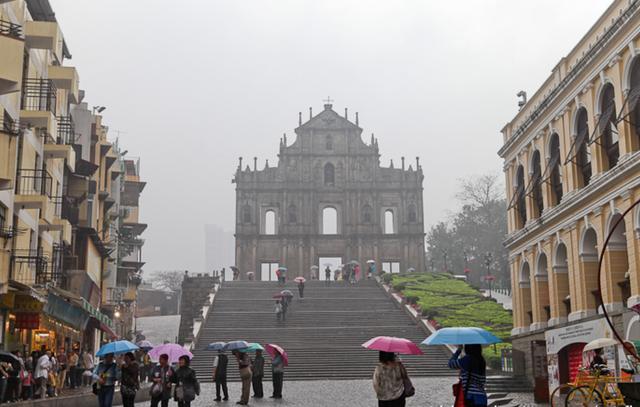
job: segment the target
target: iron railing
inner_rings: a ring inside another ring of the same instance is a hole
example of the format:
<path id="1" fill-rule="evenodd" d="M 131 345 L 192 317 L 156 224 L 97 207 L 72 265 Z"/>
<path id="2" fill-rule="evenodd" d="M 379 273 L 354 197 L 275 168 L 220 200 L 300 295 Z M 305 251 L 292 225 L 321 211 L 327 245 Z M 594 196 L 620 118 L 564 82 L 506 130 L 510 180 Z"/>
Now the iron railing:
<path id="1" fill-rule="evenodd" d="M 46 79 L 42 78 L 38 79 L 34 78 L 26 78 L 23 82 L 23 88 L 21 106 L 22 110 L 37 111 L 48 111 L 56 115 L 57 88 L 51 79 Z"/>
<path id="2" fill-rule="evenodd" d="M 74 144 L 76 140 L 75 139 L 75 128 L 72 117 L 71 115 L 67 115 L 63 116 L 58 116 L 57 125 L 58 131 L 56 143 L 58 144 Z"/>
<path id="3" fill-rule="evenodd" d="M 53 189 L 53 179 L 49 173 L 45 170 L 29 169 L 21 169 L 17 171 L 16 194 L 21 195 L 44 195 L 51 197 Z"/>
<path id="4" fill-rule="evenodd" d="M 23 39 L 22 26 L 5 20 L 0 20 L 0 35 L 11 37 L 17 39 Z"/>
<path id="5" fill-rule="evenodd" d="M 34 250 L 28 249 L 16 249 L 12 252 L 9 277 L 10 280 L 27 285 L 40 284 L 46 284 L 49 280 L 51 274 L 49 271 L 49 258 L 44 253 L 42 248 Z"/>

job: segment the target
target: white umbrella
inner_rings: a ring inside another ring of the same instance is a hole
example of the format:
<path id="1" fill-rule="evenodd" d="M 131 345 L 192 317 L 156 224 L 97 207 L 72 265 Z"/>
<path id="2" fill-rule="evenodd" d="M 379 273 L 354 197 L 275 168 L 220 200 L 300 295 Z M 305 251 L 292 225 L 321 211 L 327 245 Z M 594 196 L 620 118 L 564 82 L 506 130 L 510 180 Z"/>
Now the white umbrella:
<path id="1" fill-rule="evenodd" d="M 583 352 L 589 351 L 591 350 L 603 348 L 605 347 L 617 345 L 618 343 L 615 339 L 609 338 L 600 338 L 590 342 L 583 348 Z"/>
<path id="2" fill-rule="evenodd" d="M 312 270 L 317 269 L 319 269 L 319 267 L 315 265 L 311 266 L 311 268 Z"/>
<path id="3" fill-rule="evenodd" d="M 369 259 L 371 260 L 367 260 L 366 263 L 373 264 L 375 263 L 375 260 Z"/>

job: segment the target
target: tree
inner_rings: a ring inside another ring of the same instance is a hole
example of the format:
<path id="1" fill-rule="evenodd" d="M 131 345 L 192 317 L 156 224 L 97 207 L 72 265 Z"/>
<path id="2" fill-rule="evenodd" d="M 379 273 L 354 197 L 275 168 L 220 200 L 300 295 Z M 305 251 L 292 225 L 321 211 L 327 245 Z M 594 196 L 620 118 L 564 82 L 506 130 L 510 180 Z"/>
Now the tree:
<path id="1" fill-rule="evenodd" d="M 149 280 L 155 288 L 175 292 L 180 291 L 185 272 L 180 270 L 176 270 L 174 271 L 163 271 L 155 272 Z"/>
<path id="2" fill-rule="evenodd" d="M 440 271 L 444 269 L 444 260 L 443 249 L 448 253 L 446 257 L 448 270 L 457 274 L 462 274 L 466 266 L 470 271 L 467 279 L 475 285 L 481 285 L 484 277 L 487 273 L 485 262 L 487 254 L 491 254 L 490 272 L 495 276 L 499 284 L 505 284 L 509 283 L 508 258 L 507 252 L 502 243 L 507 231 L 507 218 L 506 203 L 502 193 L 502 188 L 496 175 L 489 174 L 473 177 L 460 181 L 460 189 L 456 196 L 457 200 L 462 204 L 461 209 L 446 222 L 441 222 L 433 226 L 427 235 L 427 258 L 429 268 L 429 257 L 439 267 L 434 271 Z"/>

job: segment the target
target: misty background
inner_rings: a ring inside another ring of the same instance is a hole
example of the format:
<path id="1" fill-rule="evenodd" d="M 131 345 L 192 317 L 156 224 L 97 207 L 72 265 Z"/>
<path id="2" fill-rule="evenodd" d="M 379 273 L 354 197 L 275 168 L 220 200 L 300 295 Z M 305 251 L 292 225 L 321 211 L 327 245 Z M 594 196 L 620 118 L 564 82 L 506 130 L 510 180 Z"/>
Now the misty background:
<path id="1" fill-rule="evenodd" d="M 261 169 L 266 159 L 275 166 L 279 137 L 286 132 L 292 144 L 300 110 L 306 120 L 309 106 L 318 114 L 325 98 L 330 95 L 339 114 L 348 106 L 351 120 L 358 111 L 365 141 L 373 131 L 378 138 L 384 167 L 404 155 L 412 163 L 419 154 L 425 175 L 425 229 L 445 218 L 456 208 L 457 180 L 476 174 L 495 173 L 502 179 L 502 164 L 496 153 L 503 142 L 499 130 L 517 111 L 517 91 L 534 92 L 564 54 L 580 39 L 610 3 L 606 0 L 535 0 L 438 1 L 260 0 L 249 1 L 183 0 L 179 2 L 163 0 L 51 0 L 74 58 L 68 63 L 77 67 L 88 104 L 107 106 L 104 117 L 112 139 L 119 137 L 129 150 L 129 156 L 140 156 L 142 179 L 148 183 L 141 200 L 141 221 L 150 224 L 144 235 L 146 271 L 184 269 L 203 273 L 205 258 L 205 223 L 227 235 L 234 233 L 235 193 L 231 180 L 240 155 L 248 162 L 256 155 Z M 218 266 L 228 266 L 235 256 L 232 251 Z"/>

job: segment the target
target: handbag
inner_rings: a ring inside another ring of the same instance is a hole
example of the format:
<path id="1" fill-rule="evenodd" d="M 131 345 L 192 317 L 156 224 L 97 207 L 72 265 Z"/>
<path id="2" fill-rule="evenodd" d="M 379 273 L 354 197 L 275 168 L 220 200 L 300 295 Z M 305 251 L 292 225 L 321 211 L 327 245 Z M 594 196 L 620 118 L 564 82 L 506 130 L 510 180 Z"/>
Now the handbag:
<path id="1" fill-rule="evenodd" d="M 404 390 L 404 395 L 407 399 L 415 395 L 415 388 L 407 373 L 406 369 L 403 364 L 400 364 L 401 368 L 401 373 L 403 382 Z"/>
<path id="2" fill-rule="evenodd" d="M 154 383 L 150 388 L 149 392 L 151 397 L 154 398 L 158 398 L 161 394 L 162 396 L 163 391 L 161 383 Z"/>
<path id="3" fill-rule="evenodd" d="M 123 396 L 128 397 L 135 397 L 137 393 L 137 389 L 134 387 L 123 385 L 121 387 L 121 392 Z"/>
<path id="4" fill-rule="evenodd" d="M 94 395 L 98 395 L 99 390 L 98 385 L 95 381 L 92 385 L 92 391 Z"/>

